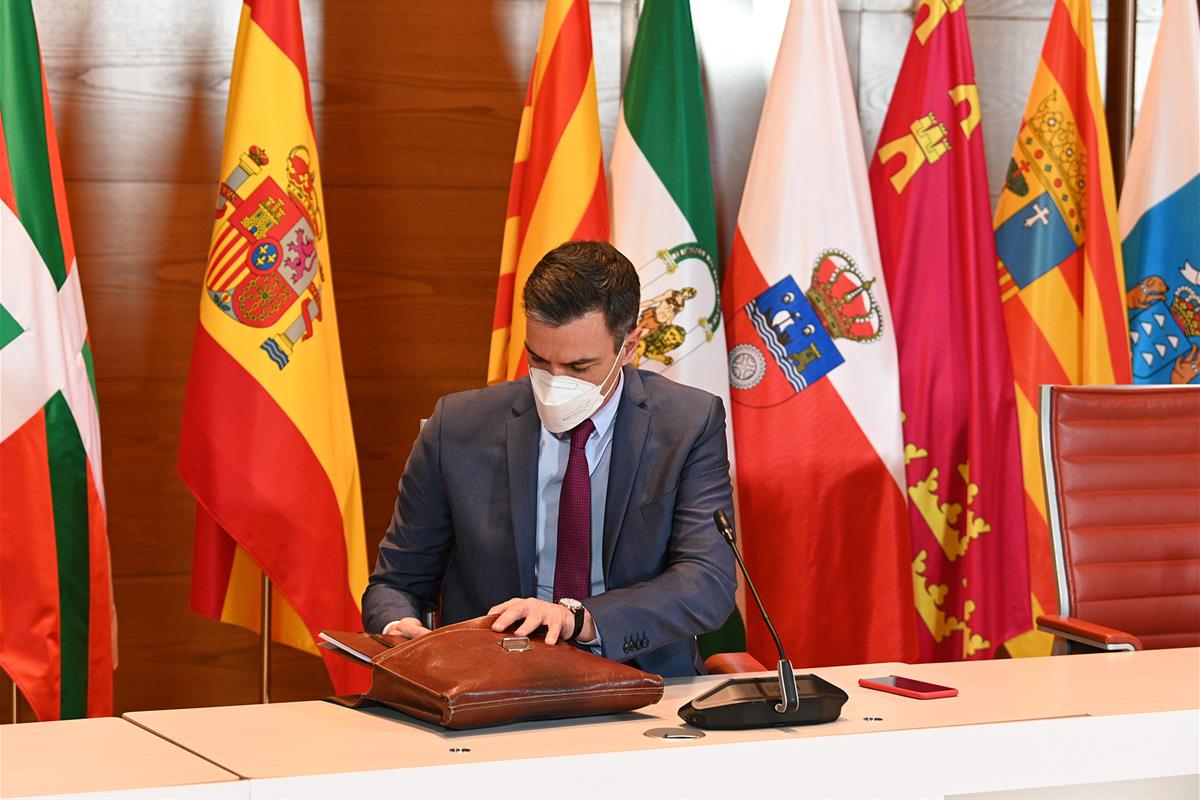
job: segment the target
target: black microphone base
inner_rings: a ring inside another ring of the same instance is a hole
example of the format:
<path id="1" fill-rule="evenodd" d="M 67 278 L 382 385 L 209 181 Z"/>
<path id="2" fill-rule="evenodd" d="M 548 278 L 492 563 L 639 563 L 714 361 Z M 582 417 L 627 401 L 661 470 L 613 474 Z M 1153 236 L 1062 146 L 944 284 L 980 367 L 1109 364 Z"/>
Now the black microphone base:
<path id="1" fill-rule="evenodd" d="M 818 724 L 836 721 L 848 696 L 843 690 L 815 675 L 795 675 L 800 707 L 794 711 L 778 712 L 775 707 L 780 703 L 780 682 L 777 676 L 751 678 L 735 678 L 726 681 L 681 707 L 678 712 L 680 717 L 689 724 L 699 728 L 717 730 L 745 729 Z"/>

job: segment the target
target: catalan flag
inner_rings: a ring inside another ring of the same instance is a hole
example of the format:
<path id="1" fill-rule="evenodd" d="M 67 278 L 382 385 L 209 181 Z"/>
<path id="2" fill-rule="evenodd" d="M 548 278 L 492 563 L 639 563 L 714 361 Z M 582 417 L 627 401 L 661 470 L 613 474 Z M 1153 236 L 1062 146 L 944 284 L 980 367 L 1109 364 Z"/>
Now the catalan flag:
<path id="1" fill-rule="evenodd" d="M 527 373 L 524 345 L 525 325 L 520 300 L 525 280 L 544 254 L 569 239 L 609 239 L 608 202 L 604 173 L 588 5 L 587 0 L 547 0 L 541 34 L 521 118 L 509 195 L 488 369 L 488 384 L 513 379 Z"/>
<path id="2" fill-rule="evenodd" d="M 115 634 L 98 412 L 93 362 L 56 135 L 30 0 L 0 2 L 0 477 L 0 666 L 14 681 L 40 721 L 112 714 Z"/>
<path id="3" fill-rule="evenodd" d="M 1117 235 L 1116 199 L 1104 113 L 1096 66 L 1089 0 L 1055 0 L 1049 27 L 994 219 L 1001 296 L 1013 365 L 1022 454 L 1031 579 L 1033 615 L 1057 610 L 1038 441 L 1037 402 L 1039 384 L 1111 384 L 1131 382 L 1122 255 Z M 1009 643 L 1008 652 L 1018 655 L 1047 653 L 1050 637 L 1030 632 Z"/>
<path id="4" fill-rule="evenodd" d="M 185 402 L 178 471 L 198 502 L 191 604 L 196 613 L 259 630 L 261 615 L 261 576 L 264 571 L 273 583 L 272 638 L 316 654 L 314 637 L 321 628 L 352 630 L 361 627 L 359 599 L 368 581 L 359 476 L 341 356 L 322 190 L 298 0 L 245 0 L 242 10 L 233 68 L 213 232 L 205 269 Z M 338 693 L 364 691 L 369 673 L 326 653 L 326 665 Z"/>
<path id="5" fill-rule="evenodd" d="M 1164 3 L 1162 20 L 1129 159 L 1119 209 L 1119 216 L 1125 264 L 1133 378 L 1136 383 L 1200 384 L 1200 21 L 1196 3 L 1180 0 Z"/>
<path id="6" fill-rule="evenodd" d="M 1030 608 L 1022 474 L 1012 372 L 999 295 L 993 276 L 996 262 L 984 151 L 982 110 L 974 69 L 965 7 L 928 5 L 917 16 L 870 171 L 880 249 L 895 320 L 903 406 L 914 593 L 922 661 L 991 658 L 1000 645 L 1029 626 Z"/>

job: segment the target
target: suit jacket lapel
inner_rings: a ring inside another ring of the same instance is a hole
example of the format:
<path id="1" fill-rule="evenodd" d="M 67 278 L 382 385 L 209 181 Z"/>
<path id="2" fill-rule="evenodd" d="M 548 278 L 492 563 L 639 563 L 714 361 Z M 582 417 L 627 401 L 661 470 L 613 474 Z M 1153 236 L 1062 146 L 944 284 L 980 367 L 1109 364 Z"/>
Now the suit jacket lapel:
<path id="1" fill-rule="evenodd" d="M 638 371 L 627 365 L 624 369 L 624 386 L 614 426 L 607 496 L 604 519 L 603 546 L 603 572 L 607 582 L 611 564 L 648 434 L 651 414 L 647 408 L 644 386 Z"/>
<path id="2" fill-rule="evenodd" d="M 538 450 L 541 424 L 530 392 L 512 406 L 513 417 L 507 422 L 506 431 L 507 461 L 513 531 L 520 585 L 520 597 L 534 597 L 534 563 L 536 555 L 536 499 Z"/>

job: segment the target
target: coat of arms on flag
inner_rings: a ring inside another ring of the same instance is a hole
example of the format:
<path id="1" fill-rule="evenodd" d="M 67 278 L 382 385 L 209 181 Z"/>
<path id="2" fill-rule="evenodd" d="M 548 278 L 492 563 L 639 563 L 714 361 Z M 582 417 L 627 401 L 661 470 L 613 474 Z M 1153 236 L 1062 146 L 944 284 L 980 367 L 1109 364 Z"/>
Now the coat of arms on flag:
<path id="1" fill-rule="evenodd" d="M 761 407 L 781 403 L 826 375 L 845 361 L 835 342 L 840 339 L 869 344 L 879 339 L 883 329 L 883 317 L 872 287 L 874 280 L 865 276 L 850 255 L 840 250 L 831 249 L 821 252 L 815 263 L 808 292 L 802 291 L 792 275 L 788 274 L 744 305 L 731 321 L 734 345 L 729 354 L 730 382 L 738 402 Z M 768 377 L 768 362 L 775 367 Z"/>
<path id="2" fill-rule="evenodd" d="M 721 323 L 721 310 L 717 264 L 712 256 L 699 242 L 689 242 L 658 251 L 652 262 L 637 269 L 642 280 L 638 325 L 643 331 L 633 362 L 635 367 L 660 371 L 681 361 L 712 340 Z"/>
<path id="3" fill-rule="evenodd" d="M 207 297 L 232 319 L 252 327 L 277 329 L 260 346 L 281 371 L 287 366 L 296 343 L 313 337 L 313 323 L 321 319 L 321 289 L 325 279 L 315 243 L 323 235 L 321 214 L 307 148 L 299 144 L 287 155 L 287 190 L 269 175 L 261 176 L 270 156 L 257 145 L 242 153 L 235 168 L 220 186 L 213 243 L 210 250 L 205 280 Z M 303 298 L 297 313 L 278 326 L 279 321 Z"/>

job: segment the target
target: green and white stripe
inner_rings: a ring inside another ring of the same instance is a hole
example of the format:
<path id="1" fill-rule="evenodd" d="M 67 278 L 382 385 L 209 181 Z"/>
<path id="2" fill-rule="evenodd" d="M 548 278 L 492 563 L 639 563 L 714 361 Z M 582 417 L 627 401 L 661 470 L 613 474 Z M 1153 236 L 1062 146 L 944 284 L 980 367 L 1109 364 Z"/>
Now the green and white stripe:
<path id="1" fill-rule="evenodd" d="M 710 166 L 705 103 L 688 0 L 645 0 L 632 55 L 611 160 L 613 244 L 637 266 L 642 285 L 642 313 L 655 316 L 638 366 L 718 395 L 730 409 L 726 340 L 721 316 L 715 205 Z M 736 611 L 719 638 L 704 637 L 701 648 L 712 653 L 745 649 L 741 620 Z M 732 426 L 728 426 L 730 462 L 734 461 Z"/>

